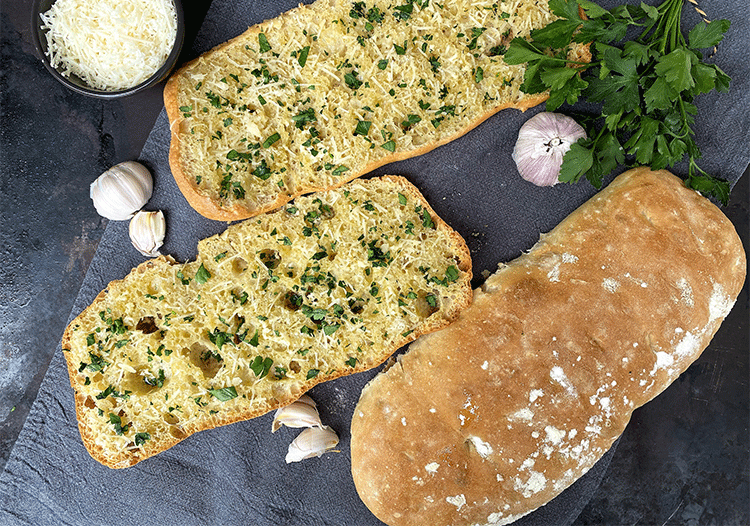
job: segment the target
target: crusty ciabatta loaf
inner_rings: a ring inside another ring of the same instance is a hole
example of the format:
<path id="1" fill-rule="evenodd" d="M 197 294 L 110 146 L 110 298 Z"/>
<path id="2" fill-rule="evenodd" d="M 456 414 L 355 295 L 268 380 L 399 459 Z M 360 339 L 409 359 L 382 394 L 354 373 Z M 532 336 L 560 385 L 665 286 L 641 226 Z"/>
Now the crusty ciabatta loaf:
<path id="1" fill-rule="evenodd" d="M 503 54 L 512 37 L 527 37 L 532 29 L 543 27 L 554 19 L 545 1 L 458 0 L 449 2 L 413 0 L 320 0 L 253 27 L 236 38 L 205 53 L 176 72 L 166 85 L 164 97 L 171 128 L 170 167 L 178 185 L 192 207 L 211 219 L 237 220 L 270 210 L 303 193 L 337 186 L 386 163 L 424 153 L 461 135 L 503 108 L 525 109 L 546 100 L 546 94 L 528 96 L 520 91 L 525 65 L 509 66 L 502 61 Z M 586 46 L 576 46 L 570 56 L 585 61 L 589 56 Z"/>
<path id="2" fill-rule="evenodd" d="M 66 329 L 62 344 L 75 397 L 79 427 L 84 443 L 95 459 L 112 468 L 128 467 L 171 446 L 197 431 L 254 417 L 292 402 L 317 383 L 377 366 L 400 347 L 420 335 L 448 324 L 471 300 L 471 259 L 464 240 L 437 216 L 414 186 L 401 177 L 386 177 L 354 182 L 337 190 L 303 197 L 279 210 L 230 227 L 223 233 L 199 242 L 197 260 L 182 265 L 165 256 L 141 264 L 122 280 L 113 282 Z"/>
<path id="3" fill-rule="evenodd" d="M 449 327 L 417 340 L 397 363 L 368 383 L 354 412 L 351 429 L 352 474 L 361 498 L 374 514 L 389 525 L 496 525 L 509 523 L 550 501 L 594 465 L 623 431 L 633 411 L 659 394 L 700 355 L 733 305 L 745 279 L 746 263 L 742 244 L 730 221 L 712 204 L 666 171 L 653 172 L 644 168 L 627 171 L 542 238 L 528 253 L 499 268 L 474 295 L 473 303 Z"/>

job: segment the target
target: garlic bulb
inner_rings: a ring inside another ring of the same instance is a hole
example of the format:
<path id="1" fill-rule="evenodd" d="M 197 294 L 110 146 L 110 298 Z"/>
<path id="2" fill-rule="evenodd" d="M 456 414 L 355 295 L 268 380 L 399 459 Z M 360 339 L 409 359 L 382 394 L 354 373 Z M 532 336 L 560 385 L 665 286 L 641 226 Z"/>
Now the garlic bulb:
<path id="1" fill-rule="evenodd" d="M 517 141 L 513 151 L 512 157 L 522 178 L 538 186 L 551 186 L 557 183 L 564 155 L 579 138 L 586 137 L 585 130 L 575 120 L 562 114 L 547 112 L 543 112 L 534 116 L 524 123 L 520 129 Z"/>
<path id="2" fill-rule="evenodd" d="M 98 213 L 104 217 L 113 220 L 125 220 L 130 218 L 145 205 L 152 195 L 153 187 L 152 177 L 148 169 L 141 164 L 133 161 L 127 161 L 114 166 L 99 176 L 90 186 L 90 196 Z"/>
<path id="3" fill-rule="evenodd" d="M 129 226 L 129 236 L 134 247 L 143 255 L 149 257 L 155 257 L 159 255 L 158 249 L 162 246 L 165 234 L 166 226 L 164 216 L 161 211 L 152 212 L 140 211 L 131 219 Z"/>
<path id="4" fill-rule="evenodd" d="M 308 395 L 304 395 L 296 401 L 276 411 L 272 425 L 272 432 L 276 432 L 282 425 L 293 428 L 312 427 L 323 427 L 314 401 Z"/>
<path id="5" fill-rule="evenodd" d="M 330 427 L 326 426 L 320 427 L 311 427 L 302 431 L 290 445 L 285 459 L 286 463 L 297 462 L 309 458 L 318 457 L 338 444 L 338 436 Z"/>

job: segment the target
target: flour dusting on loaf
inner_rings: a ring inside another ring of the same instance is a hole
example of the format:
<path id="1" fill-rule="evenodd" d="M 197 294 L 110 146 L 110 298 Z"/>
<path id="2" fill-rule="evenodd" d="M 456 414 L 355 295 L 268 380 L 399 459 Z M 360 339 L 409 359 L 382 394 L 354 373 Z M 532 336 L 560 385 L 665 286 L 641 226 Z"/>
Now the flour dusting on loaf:
<path id="1" fill-rule="evenodd" d="M 82 438 L 94 458 L 115 469 L 130 466 L 171 446 L 195 432 L 259 415 L 290 403 L 317 383 L 375 367 L 400 347 L 424 333 L 447 325 L 470 300 L 471 261 L 465 241 L 438 217 L 415 187 L 402 178 L 388 176 L 353 182 L 337 190 L 305 196 L 279 210 L 229 227 L 224 233 L 200 241 L 196 260 L 180 265 L 167 256 L 144 262 L 121 281 L 112 282 L 65 330 L 62 346 L 67 362 Z"/>
<path id="2" fill-rule="evenodd" d="M 543 27 L 554 20 L 546 1 L 457 0 L 449 2 L 398 0 L 319 0 L 257 25 L 236 38 L 213 49 L 173 74 L 163 93 L 171 128 L 170 163 L 173 175 L 189 203 L 207 218 L 237 220 L 277 207 L 297 195 L 339 185 L 387 163 L 424 153 L 465 133 L 504 107 L 525 109 L 546 100 L 547 94 L 528 95 L 521 91 L 525 65 L 506 65 L 502 57 L 513 37 L 528 37 L 532 29 Z M 571 59 L 586 60 L 590 57 L 586 46 L 571 44 Z"/>
<path id="3" fill-rule="evenodd" d="M 626 172 L 546 235 L 526 254 L 498 269 L 475 293 L 473 302 L 451 326 L 415 341 L 397 363 L 366 385 L 353 415 L 351 431 L 352 474 L 361 499 L 378 518 L 391 525 L 497 525 L 510 523 L 550 501 L 592 467 L 623 431 L 633 410 L 662 392 L 702 353 L 732 306 L 745 280 L 746 264 L 743 248 L 733 226 L 720 210 L 668 172 L 642 168 Z"/>

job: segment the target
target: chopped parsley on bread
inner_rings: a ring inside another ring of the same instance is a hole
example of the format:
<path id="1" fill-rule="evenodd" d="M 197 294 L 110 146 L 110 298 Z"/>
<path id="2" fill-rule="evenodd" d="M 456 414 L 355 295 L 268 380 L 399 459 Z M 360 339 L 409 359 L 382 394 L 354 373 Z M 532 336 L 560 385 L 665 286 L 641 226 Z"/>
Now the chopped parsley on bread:
<path id="1" fill-rule="evenodd" d="M 546 100 L 547 94 L 528 95 L 520 91 L 525 67 L 504 64 L 503 55 L 509 42 L 555 20 L 545 1 L 498 2 L 489 0 L 427 1 L 418 0 L 319 1 L 290 10 L 276 18 L 251 27 L 245 33 L 205 53 L 176 72 L 166 85 L 164 99 L 171 127 L 170 166 L 175 179 L 191 206 L 208 218 L 226 220 L 246 218 L 277 207 L 304 193 L 337 186 L 387 163 L 421 154 L 462 135 L 502 108 L 525 109 Z M 571 57 L 586 61 L 588 48 L 577 45 L 570 50 Z"/>
<path id="2" fill-rule="evenodd" d="M 471 262 L 466 242 L 437 216 L 415 187 L 402 178 L 388 176 L 352 182 L 336 190 L 301 197 L 278 210 L 229 227 L 222 234 L 200 241 L 196 260 L 181 264 L 165 256 L 142 263 L 123 279 L 112 283 L 67 327 L 62 344 L 75 397 L 79 427 L 85 445 L 96 460 L 112 468 L 127 467 L 164 450 L 197 431 L 255 417 L 289 403 L 320 382 L 372 368 L 386 360 L 395 350 L 425 333 L 446 325 L 471 301 Z"/>

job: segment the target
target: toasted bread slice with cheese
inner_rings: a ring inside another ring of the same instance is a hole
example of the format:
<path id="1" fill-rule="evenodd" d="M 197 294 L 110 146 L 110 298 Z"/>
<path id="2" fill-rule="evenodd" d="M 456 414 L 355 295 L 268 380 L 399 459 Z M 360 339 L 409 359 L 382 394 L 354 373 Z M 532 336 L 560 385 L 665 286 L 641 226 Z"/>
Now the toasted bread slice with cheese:
<path id="1" fill-rule="evenodd" d="M 503 53 L 512 38 L 525 36 L 555 19 L 545 2 L 523 1 L 459 0 L 453 2 L 369 0 L 365 1 L 319 0 L 252 27 L 240 36 L 213 49 L 181 68 L 168 82 L 163 95 L 171 127 L 170 166 L 175 179 L 191 206 L 206 217 L 224 220 L 242 219 L 278 207 L 299 194 L 335 187 L 387 163 L 425 153 L 461 135 L 503 108 L 525 109 L 545 101 L 547 94 L 528 95 L 520 91 L 525 65 L 509 66 L 503 60 Z M 586 46 L 571 46 L 570 57 L 586 61 L 589 57 Z"/>
<path id="2" fill-rule="evenodd" d="M 62 344 L 75 397 L 80 433 L 93 458 L 112 468 L 126 467 L 166 449 L 197 431 L 257 416 L 292 402 L 317 383 L 375 367 L 415 337 L 446 325 L 471 301 L 471 262 L 465 241 L 438 217 L 414 186 L 401 177 L 385 177 L 353 182 L 339 189 L 303 197 L 279 210 L 229 227 L 225 232 L 199 242 L 197 260 L 181 264 L 166 256 L 143 263 L 121 281 L 112 282 L 66 329 Z"/>

